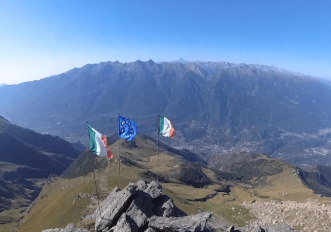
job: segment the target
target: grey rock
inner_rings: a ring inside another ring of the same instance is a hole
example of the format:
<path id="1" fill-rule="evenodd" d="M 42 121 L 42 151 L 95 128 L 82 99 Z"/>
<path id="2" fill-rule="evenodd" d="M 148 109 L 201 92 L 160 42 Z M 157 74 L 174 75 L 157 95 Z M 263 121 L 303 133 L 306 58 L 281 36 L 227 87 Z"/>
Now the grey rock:
<path id="1" fill-rule="evenodd" d="M 145 193 L 149 194 L 152 198 L 156 198 L 160 196 L 162 193 L 162 186 L 157 183 L 158 182 L 152 181 L 147 187 L 144 191 Z"/>
<path id="2" fill-rule="evenodd" d="M 163 217 L 168 217 L 172 216 L 174 210 L 174 206 L 175 207 L 172 199 L 169 199 L 168 201 L 163 204 L 161 208 L 164 209 Z"/>
<path id="3" fill-rule="evenodd" d="M 143 232 L 154 232 L 156 231 L 151 228 L 148 228 Z"/>
<path id="4" fill-rule="evenodd" d="M 254 232 L 265 232 L 265 231 L 262 227 L 258 226 L 260 227 L 256 228 Z"/>
<path id="5" fill-rule="evenodd" d="M 84 229 L 78 228 L 77 227 L 75 224 L 69 223 L 71 224 L 68 224 L 64 230 L 64 232 L 89 232 L 89 231 Z"/>
<path id="6" fill-rule="evenodd" d="M 232 225 L 226 230 L 229 232 L 234 232 L 235 228 L 234 225 Z"/>
<path id="7" fill-rule="evenodd" d="M 95 215 L 93 214 L 91 215 L 87 215 L 84 219 L 84 221 L 91 219 L 95 219 Z"/>
<path id="8" fill-rule="evenodd" d="M 207 222 L 207 225 L 205 225 L 209 228 L 213 228 L 214 230 L 216 229 L 224 231 L 226 231 L 229 226 L 228 226 L 227 222 L 223 219 L 216 217 L 212 216 Z"/>
<path id="9" fill-rule="evenodd" d="M 132 232 L 136 232 L 141 228 L 147 223 L 147 219 L 153 215 L 153 210 L 152 210 L 154 205 L 152 202 L 153 199 L 159 197 L 162 193 L 162 189 L 161 185 L 160 185 L 154 181 L 150 183 L 144 191 L 140 191 L 138 190 L 136 195 L 134 199 L 130 205 L 127 211 L 127 213 L 128 219 L 131 225 L 132 231 Z"/>
<path id="10" fill-rule="evenodd" d="M 89 232 L 89 231 L 84 229 L 78 228 L 76 228 L 78 227 L 74 224 L 71 223 L 67 225 L 65 229 L 60 229 L 58 228 L 54 229 L 50 229 L 44 230 L 41 232 Z"/>
<path id="11" fill-rule="evenodd" d="M 61 229 L 57 228 L 55 229 L 48 229 L 41 231 L 44 232 L 64 232 L 64 229 Z"/>
<path id="12" fill-rule="evenodd" d="M 96 218 L 95 226 L 95 230 L 98 232 L 104 232 L 108 230 L 116 221 L 122 213 L 125 207 L 129 204 L 130 204 L 131 200 L 136 192 L 137 188 L 136 184 L 131 183 L 122 190 L 117 189 L 116 187 L 102 203 L 101 206 L 101 216 L 98 207 L 94 214 Z"/>
<path id="13" fill-rule="evenodd" d="M 108 232 L 131 232 L 131 228 L 129 222 L 127 221 L 127 217 L 126 213 L 123 213 L 119 219 L 116 225 L 117 226 L 112 227 Z"/>
<path id="14" fill-rule="evenodd" d="M 135 184 L 137 185 L 137 189 L 143 191 L 147 188 L 147 185 L 145 181 L 141 180 L 140 180 Z"/>
<path id="15" fill-rule="evenodd" d="M 292 228 L 286 225 L 281 224 L 277 224 L 272 226 L 266 226 L 262 228 L 266 231 L 264 232 L 294 232 L 296 231 Z"/>
<path id="16" fill-rule="evenodd" d="M 185 213 L 175 206 L 171 198 L 165 195 L 162 195 L 155 199 L 153 199 L 152 203 L 154 204 L 153 211 L 155 216 L 172 217 L 178 217 L 187 216 Z"/>
<path id="17" fill-rule="evenodd" d="M 157 231 L 159 230 L 164 231 L 188 232 L 199 231 L 213 231 L 207 227 L 206 226 L 207 220 L 211 218 L 212 214 L 208 212 L 204 212 L 195 215 L 182 217 L 173 217 L 169 218 L 165 217 L 160 217 L 154 216 L 149 219 L 149 226 Z"/>

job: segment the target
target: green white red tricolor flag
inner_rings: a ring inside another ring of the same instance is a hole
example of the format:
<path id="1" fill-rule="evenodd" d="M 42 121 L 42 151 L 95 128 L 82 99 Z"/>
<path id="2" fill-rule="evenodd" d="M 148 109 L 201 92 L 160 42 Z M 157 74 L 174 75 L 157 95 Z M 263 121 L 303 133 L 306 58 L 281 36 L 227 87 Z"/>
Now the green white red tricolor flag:
<path id="1" fill-rule="evenodd" d="M 94 152 L 96 155 L 101 156 L 107 156 L 109 160 L 110 159 L 113 157 L 112 153 L 109 149 L 107 145 L 107 137 L 104 135 L 103 135 L 97 131 L 88 124 L 87 123 L 87 127 L 89 136 L 89 145 L 90 151 Z"/>
<path id="2" fill-rule="evenodd" d="M 169 121 L 166 117 L 160 116 L 159 117 L 159 134 L 164 136 L 167 137 L 173 138 L 174 136 L 174 131 L 175 131 L 170 121 L 170 119 Z"/>

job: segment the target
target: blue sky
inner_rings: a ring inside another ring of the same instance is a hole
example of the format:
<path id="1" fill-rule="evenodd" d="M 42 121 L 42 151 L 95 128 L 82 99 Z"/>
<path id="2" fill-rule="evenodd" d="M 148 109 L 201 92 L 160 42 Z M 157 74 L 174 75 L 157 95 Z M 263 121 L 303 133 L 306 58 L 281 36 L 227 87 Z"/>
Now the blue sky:
<path id="1" fill-rule="evenodd" d="M 187 1 L 157 0 L 116 0 L 112 1 L 60 0 L 39 1 L 29 0 L 0 0 L 0 83 L 12 84 L 39 79 L 64 72 L 75 67 L 80 67 L 88 63 L 95 63 L 118 60 L 125 63 L 138 60 L 170 61 L 177 60 L 181 57 L 187 60 L 216 61 L 224 61 L 238 63 L 257 63 L 275 66 L 306 74 L 324 77 L 331 77 L 331 1 L 327 0 L 216 0 Z"/>

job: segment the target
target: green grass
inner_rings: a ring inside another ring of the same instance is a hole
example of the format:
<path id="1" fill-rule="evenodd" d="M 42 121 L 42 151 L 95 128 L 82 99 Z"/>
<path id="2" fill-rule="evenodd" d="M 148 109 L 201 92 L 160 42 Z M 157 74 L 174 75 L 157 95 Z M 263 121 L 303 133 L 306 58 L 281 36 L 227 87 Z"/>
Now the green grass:
<path id="1" fill-rule="evenodd" d="M 69 223 L 76 223 L 80 221 L 82 215 L 80 213 L 86 208 L 88 201 L 86 198 L 80 199 L 73 205 L 73 200 L 77 197 L 80 192 L 85 193 L 91 193 L 95 192 L 95 187 L 91 177 L 91 174 L 87 178 L 81 177 L 69 180 L 65 180 L 59 179 L 51 184 L 48 188 L 44 189 L 41 194 L 42 199 L 22 221 L 21 225 L 19 226 L 18 231 L 39 231 L 50 228 L 64 228 Z"/>
<path id="2" fill-rule="evenodd" d="M 163 194 L 167 195 L 172 198 L 176 206 L 189 215 L 197 214 L 200 210 L 213 212 L 215 216 L 222 217 L 230 223 L 239 226 L 246 226 L 253 218 L 248 209 L 244 208 L 241 204 L 245 201 L 249 202 L 255 199 L 261 201 L 268 201 L 279 198 L 283 200 L 298 198 L 298 201 L 313 197 L 308 189 L 299 182 L 297 177 L 286 174 L 292 171 L 288 168 L 284 168 L 284 171 L 279 175 L 268 178 L 270 185 L 263 187 L 254 189 L 233 187 L 229 195 L 219 193 L 213 198 L 205 202 L 188 201 L 195 199 L 200 199 L 212 194 L 221 187 L 221 183 L 212 184 L 204 188 L 195 188 L 178 183 L 162 183 L 163 190 Z M 41 199 L 37 205 L 23 220 L 17 232 L 39 231 L 50 228 L 63 228 L 69 223 L 78 223 L 86 228 L 92 226 L 93 222 L 85 224 L 79 221 L 82 217 L 81 212 L 84 211 L 88 203 L 88 199 L 84 198 L 77 201 L 74 205 L 73 200 L 77 197 L 79 193 L 91 193 L 95 192 L 93 173 L 88 175 L 72 179 L 63 179 L 59 178 L 44 188 L 40 195 Z M 134 183 L 141 179 L 147 168 L 154 172 L 156 171 L 157 157 L 148 155 L 139 161 L 138 157 L 136 160 L 142 168 L 127 166 L 122 166 L 120 182 L 123 189 L 130 182 Z M 103 176 L 107 177 L 107 186 L 110 191 L 119 184 L 118 179 L 118 166 L 114 163 L 115 159 L 110 162 L 109 166 L 104 169 L 96 171 L 96 177 L 99 178 Z M 180 166 L 181 161 L 163 152 L 159 157 L 159 168 L 157 169 L 161 174 L 168 175 Z M 291 191 L 290 195 L 282 198 L 279 191 Z M 214 178 L 213 174 L 208 169 L 203 170 L 209 177 Z M 134 148 L 135 155 L 142 150 Z M 150 147 L 150 154 L 154 147 Z M 100 188 L 97 192 L 102 193 Z"/>

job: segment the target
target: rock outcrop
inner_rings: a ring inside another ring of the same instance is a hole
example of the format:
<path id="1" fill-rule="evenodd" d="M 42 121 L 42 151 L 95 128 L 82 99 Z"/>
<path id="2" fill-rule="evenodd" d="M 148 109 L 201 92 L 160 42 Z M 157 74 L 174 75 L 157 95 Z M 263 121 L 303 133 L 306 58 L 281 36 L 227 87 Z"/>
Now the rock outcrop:
<path id="1" fill-rule="evenodd" d="M 96 220 L 95 225 L 95 230 L 98 232 L 106 232 L 105 228 L 109 228 L 114 225 L 123 212 L 125 207 L 130 203 L 137 190 L 137 185 L 131 183 L 122 190 L 115 188 L 103 202 L 101 205 L 101 213 L 98 207 L 94 214 Z"/>
<path id="2" fill-rule="evenodd" d="M 290 227 L 282 224 L 269 226 L 261 225 L 256 225 L 238 228 L 230 227 L 219 219 L 215 217 L 209 212 L 201 212 L 195 215 L 187 216 L 185 213 L 175 206 L 173 200 L 169 197 L 162 194 L 162 187 L 154 181 L 148 184 L 143 181 L 139 181 L 135 184 L 131 183 L 122 190 L 115 188 L 101 204 L 95 211 L 93 215 L 89 215 L 84 219 L 95 220 L 95 231 L 98 232 L 193 232 L 197 231 L 204 232 L 224 231 L 251 232 L 293 232 L 294 230 Z M 45 230 L 42 232 L 90 232 L 86 230 L 78 228 L 75 224 L 70 224 L 64 229 L 51 229 Z"/>
<path id="3" fill-rule="evenodd" d="M 101 212 L 97 209 L 94 214 L 96 219 L 95 230 L 98 232 L 117 232 L 121 231 L 126 232 L 151 231 L 211 231 L 206 227 L 207 221 L 211 216 L 211 213 L 202 213 L 192 216 L 188 216 L 174 205 L 172 199 L 162 194 L 162 187 L 154 181 L 148 184 L 142 181 L 139 181 L 135 184 L 130 184 L 122 190 L 115 189 L 101 204 Z"/>
<path id="4" fill-rule="evenodd" d="M 182 217 L 174 217 L 170 218 L 166 217 L 160 217 L 154 216 L 149 219 L 149 227 L 156 230 L 157 231 L 176 231 L 181 232 L 208 231 L 212 231 L 212 229 L 211 229 L 206 226 L 208 219 L 210 219 L 212 215 L 213 214 L 208 212 L 204 212 L 195 215 Z"/>

